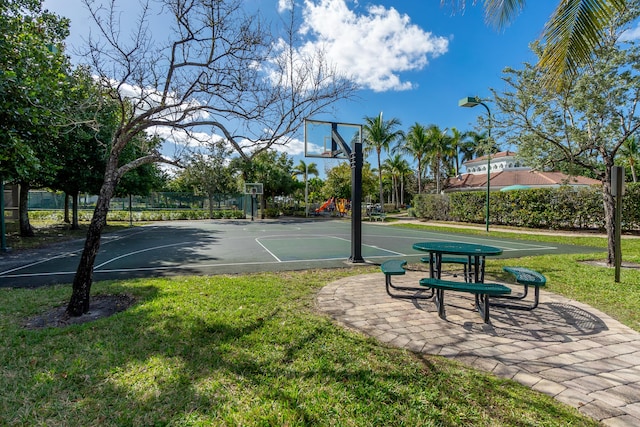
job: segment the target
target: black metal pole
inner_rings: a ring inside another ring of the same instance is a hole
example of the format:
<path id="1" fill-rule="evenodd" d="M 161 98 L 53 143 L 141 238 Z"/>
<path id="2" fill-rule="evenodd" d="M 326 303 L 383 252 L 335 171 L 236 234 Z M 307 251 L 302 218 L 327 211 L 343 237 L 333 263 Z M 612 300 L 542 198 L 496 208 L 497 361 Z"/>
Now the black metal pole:
<path id="1" fill-rule="evenodd" d="M 352 212 L 351 235 L 351 256 L 349 260 L 354 263 L 364 263 L 361 253 L 362 235 L 362 212 L 361 208 L 362 192 L 362 178 L 363 156 L 362 143 L 355 142 L 350 155 L 352 174 L 352 185 L 351 208 Z"/>

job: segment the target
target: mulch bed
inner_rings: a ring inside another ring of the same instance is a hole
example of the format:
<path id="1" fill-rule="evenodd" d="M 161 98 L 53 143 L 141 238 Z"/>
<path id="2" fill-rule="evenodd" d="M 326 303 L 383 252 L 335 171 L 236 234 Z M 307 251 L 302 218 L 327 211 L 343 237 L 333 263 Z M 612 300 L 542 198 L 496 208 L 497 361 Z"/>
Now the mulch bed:
<path id="1" fill-rule="evenodd" d="M 79 317 L 71 317 L 66 312 L 67 305 L 55 307 L 45 312 L 30 318 L 24 322 L 24 327 L 28 329 L 38 329 L 54 327 L 65 327 L 71 325 L 82 324 L 100 319 L 105 318 L 127 309 L 135 303 L 135 299 L 131 295 L 121 294 L 119 295 L 98 295 L 91 298 L 89 312 Z"/>

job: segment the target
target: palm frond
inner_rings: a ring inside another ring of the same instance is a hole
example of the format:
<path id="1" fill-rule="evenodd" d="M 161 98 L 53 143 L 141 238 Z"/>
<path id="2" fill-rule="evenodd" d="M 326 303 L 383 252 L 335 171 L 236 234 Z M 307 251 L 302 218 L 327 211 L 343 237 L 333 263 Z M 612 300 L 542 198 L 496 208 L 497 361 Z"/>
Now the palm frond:
<path id="1" fill-rule="evenodd" d="M 526 4 L 526 0 L 485 0 L 484 4 L 485 20 L 486 23 L 498 29 L 503 29 L 509 25 L 517 16 L 522 10 Z"/>
<path id="2" fill-rule="evenodd" d="M 621 12 L 626 8 L 626 0 L 562 0 L 545 27 L 542 36 L 544 49 L 538 65 L 546 71 L 546 80 L 550 87 L 558 87 L 567 76 L 575 75 L 580 67 L 589 63 L 593 52 L 604 37 L 603 33 L 611 19 L 616 13 Z"/>

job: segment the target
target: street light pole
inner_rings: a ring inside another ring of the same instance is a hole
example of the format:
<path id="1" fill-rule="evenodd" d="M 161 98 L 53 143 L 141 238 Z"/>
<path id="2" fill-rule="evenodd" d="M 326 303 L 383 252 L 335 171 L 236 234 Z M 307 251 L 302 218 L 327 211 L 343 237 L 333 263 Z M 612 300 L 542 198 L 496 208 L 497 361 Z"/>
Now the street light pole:
<path id="1" fill-rule="evenodd" d="M 490 185 L 491 163 L 491 113 L 489 107 L 477 97 L 464 97 L 459 102 L 459 107 L 474 107 L 481 104 L 487 111 L 488 115 L 488 138 L 487 161 L 487 178 L 486 201 L 486 232 L 489 232 L 489 227 L 490 221 L 489 217 L 490 213 Z"/>

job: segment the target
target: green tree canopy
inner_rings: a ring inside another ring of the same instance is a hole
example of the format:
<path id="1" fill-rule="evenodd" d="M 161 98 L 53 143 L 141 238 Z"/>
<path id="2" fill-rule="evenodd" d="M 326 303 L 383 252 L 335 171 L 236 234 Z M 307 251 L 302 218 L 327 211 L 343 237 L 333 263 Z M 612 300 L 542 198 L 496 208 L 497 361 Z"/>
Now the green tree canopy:
<path id="1" fill-rule="evenodd" d="M 340 162 L 338 165 L 330 169 L 327 173 L 327 177 L 324 183 L 323 192 L 325 200 L 331 197 L 350 199 L 352 194 L 351 179 L 351 165 L 347 162 Z M 376 186 L 376 178 L 372 171 L 369 163 L 365 162 L 362 169 L 362 192 L 363 196 L 375 194 Z"/>
<path id="2" fill-rule="evenodd" d="M 583 69 L 568 84 L 567 90 L 559 92 L 548 90 L 541 80 L 541 70 L 529 64 L 525 64 L 522 70 L 506 69 L 504 79 L 508 88 L 504 93 L 494 92 L 500 115 L 494 120 L 497 136 L 518 147 L 518 153 L 530 165 L 539 169 L 588 170 L 602 182 L 606 229 L 609 240 L 608 263 L 614 263 L 614 227 L 613 220 L 614 200 L 611 194 L 611 168 L 618 153 L 625 143 L 640 130 L 640 116 L 638 112 L 640 105 L 640 48 L 634 44 L 617 43 L 618 37 L 627 26 L 614 26 L 608 39 L 603 41 L 603 47 L 596 50 L 592 65 Z M 635 13 L 627 19 L 635 17 Z"/>
<path id="3" fill-rule="evenodd" d="M 188 186 L 197 194 L 202 194 L 206 195 L 209 201 L 209 207 L 210 217 L 213 218 L 213 209 L 215 199 L 219 202 L 225 197 L 231 194 L 239 194 L 240 190 L 234 177 L 235 172 L 232 166 L 227 164 L 231 151 L 225 144 L 224 141 L 217 141 L 211 148 L 211 154 L 196 153 L 192 155 L 182 173 Z"/>
<path id="4" fill-rule="evenodd" d="M 68 21 L 42 9 L 42 0 L 5 0 L 0 3 L 0 88 L 0 181 L 13 181 L 21 184 L 20 201 L 20 231 L 22 236 L 30 236 L 34 234 L 28 219 L 27 196 L 29 188 L 33 185 L 42 186 L 50 181 L 59 167 L 59 153 L 53 143 L 61 123 L 65 123 L 66 93 L 68 86 L 68 60 L 62 52 L 63 40 L 68 34 Z"/>
<path id="5" fill-rule="evenodd" d="M 266 150 L 259 153 L 250 160 L 246 160 L 241 158 L 237 158 L 232 161 L 233 167 L 240 171 L 244 182 L 257 182 L 263 184 L 263 196 L 261 200 L 263 211 L 267 206 L 267 200 L 272 200 L 277 196 L 287 196 L 293 193 L 296 187 L 296 182 L 293 176 L 293 159 L 285 153 L 279 153 L 275 150 Z"/>

